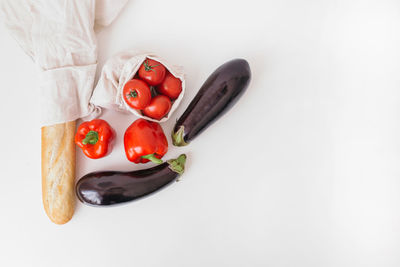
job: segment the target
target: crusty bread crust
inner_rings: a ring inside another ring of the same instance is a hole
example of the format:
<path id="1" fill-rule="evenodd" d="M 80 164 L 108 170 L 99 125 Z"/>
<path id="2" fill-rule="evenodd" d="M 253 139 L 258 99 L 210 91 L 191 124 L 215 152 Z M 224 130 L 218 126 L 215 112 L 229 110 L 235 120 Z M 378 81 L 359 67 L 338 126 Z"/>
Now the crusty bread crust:
<path id="1" fill-rule="evenodd" d="M 50 220 L 57 224 L 63 224 L 69 221 L 73 215 L 75 207 L 74 185 L 75 183 L 75 149 L 74 138 L 76 123 L 74 121 L 42 127 L 42 135 L 41 139 L 42 153 L 42 195 L 44 208 Z"/>

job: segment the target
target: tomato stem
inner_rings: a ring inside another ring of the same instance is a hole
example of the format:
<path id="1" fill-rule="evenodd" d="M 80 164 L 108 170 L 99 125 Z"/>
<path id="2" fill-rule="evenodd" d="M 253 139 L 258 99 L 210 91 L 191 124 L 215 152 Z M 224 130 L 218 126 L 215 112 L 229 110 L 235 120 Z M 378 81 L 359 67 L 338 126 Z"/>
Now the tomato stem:
<path id="1" fill-rule="evenodd" d="M 158 66 L 161 64 L 154 65 L 150 65 L 148 61 L 148 60 L 147 58 L 144 62 L 145 71 L 151 71 L 156 72 L 153 68 Z"/>
<path id="2" fill-rule="evenodd" d="M 132 90 L 127 94 L 127 98 L 131 98 L 130 97 L 134 98 L 138 96 L 138 95 L 136 90 Z"/>
<path id="3" fill-rule="evenodd" d="M 87 144 L 91 144 L 93 145 L 97 143 L 99 139 L 99 137 L 98 132 L 94 131 L 92 131 L 92 130 L 88 132 L 85 137 L 82 141 L 82 144 L 87 145 Z"/>
<path id="4" fill-rule="evenodd" d="M 142 158 L 147 159 L 153 162 L 154 163 L 156 163 L 159 164 L 164 162 L 160 159 L 156 157 L 155 156 L 154 152 L 153 154 L 150 154 L 142 156 Z"/>

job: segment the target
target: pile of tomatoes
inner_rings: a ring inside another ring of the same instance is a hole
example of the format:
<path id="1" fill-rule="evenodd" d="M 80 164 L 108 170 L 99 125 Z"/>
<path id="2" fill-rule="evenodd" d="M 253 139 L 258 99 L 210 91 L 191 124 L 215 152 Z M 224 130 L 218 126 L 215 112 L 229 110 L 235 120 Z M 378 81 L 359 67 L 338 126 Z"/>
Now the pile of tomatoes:
<path id="1" fill-rule="evenodd" d="M 123 94 L 124 101 L 132 108 L 141 111 L 143 115 L 154 119 L 159 120 L 166 116 L 170 110 L 172 105 L 172 101 L 178 98 L 182 91 L 182 83 L 180 79 L 175 77 L 159 62 L 148 58 L 146 58 L 135 77 L 124 85 Z"/>

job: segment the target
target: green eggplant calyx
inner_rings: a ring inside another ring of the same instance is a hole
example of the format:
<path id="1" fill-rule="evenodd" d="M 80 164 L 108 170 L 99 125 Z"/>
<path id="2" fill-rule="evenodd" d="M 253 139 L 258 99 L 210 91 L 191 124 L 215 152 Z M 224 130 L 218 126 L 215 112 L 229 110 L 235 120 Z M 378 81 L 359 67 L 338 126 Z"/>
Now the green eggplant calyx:
<path id="1" fill-rule="evenodd" d="M 153 163 L 160 164 L 164 162 L 160 159 L 156 157 L 155 158 L 154 152 L 153 154 L 149 154 L 147 155 L 141 156 L 142 158 L 147 159 L 153 162 Z"/>
<path id="2" fill-rule="evenodd" d="M 181 154 L 178 158 L 169 160 L 166 162 L 169 164 L 169 168 L 173 171 L 181 175 L 184 173 L 186 159 L 186 155 L 185 154 Z"/>
<path id="3" fill-rule="evenodd" d="M 173 130 L 172 135 L 172 137 L 173 145 L 178 146 L 185 146 L 189 144 L 184 140 L 184 126 L 180 126 L 179 130 L 175 132 Z"/>

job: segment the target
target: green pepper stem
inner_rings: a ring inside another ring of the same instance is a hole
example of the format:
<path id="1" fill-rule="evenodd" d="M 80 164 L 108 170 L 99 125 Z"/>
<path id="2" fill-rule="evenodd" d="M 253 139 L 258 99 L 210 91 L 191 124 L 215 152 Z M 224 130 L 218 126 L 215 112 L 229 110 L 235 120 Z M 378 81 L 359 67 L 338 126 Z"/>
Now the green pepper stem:
<path id="1" fill-rule="evenodd" d="M 98 132 L 94 131 L 92 131 L 92 130 L 88 132 L 85 137 L 82 141 L 82 144 L 87 145 L 87 144 L 91 144 L 93 145 L 97 143 L 99 139 L 99 137 Z"/>
<path id="2" fill-rule="evenodd" d="M 153 163 L 160 164 L 164 162 L 160 159 L 156 157 L 155 157 L 154 153 L 152 154 L 150 154 L 142 156 L 142 158 L 147 159 L 153 162 Z"/>
<path id="3" fill-rule="evenodd" d="M 186 160 L 186 156 L 185 154 L 181 154 L 178 158 L 169 160 L 167 161 L 169 165 L 169 168 L 175 172 L 181 175 L 184 173 L 185 164 Z"/>
<path id="4" fill-rule="evenodd" d="M 180 127 L 177 132 L 172 131 L 172 137 L 173 145 L 178 146 L 185 146 L 189 144 L 184 140 L 184 126 L 180 126 Z"/>

